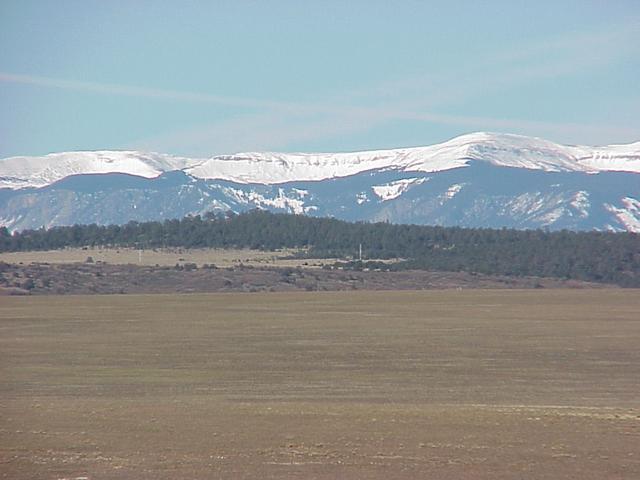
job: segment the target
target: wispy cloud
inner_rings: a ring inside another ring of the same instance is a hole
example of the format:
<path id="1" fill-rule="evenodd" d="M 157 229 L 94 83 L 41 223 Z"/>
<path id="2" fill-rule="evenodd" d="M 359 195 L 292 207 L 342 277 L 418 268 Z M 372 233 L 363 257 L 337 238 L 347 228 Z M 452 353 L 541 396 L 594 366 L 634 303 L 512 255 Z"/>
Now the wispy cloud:
<path id="1" fill-rule="evenodd" d="M 561 122 L 547 122 L 477 116 L 451 115 L 424 112 L 418 113 L 381 112 L 362 114 L 336 112 L 333 116 L 324 115 L 300 118 L 269 112 L 236 116 L 227 120 L 184 130 L 170 132 L 143 139 L 126 147 L 135 149 L 167 151 L 205 157 L 218 154 L 252 151 L 275 151 L 290 150 L 290 146 L 365 132 L 399 118 L 430 124 L 448 125 L 461 128 L 461 132 L 482 131 L 508 132 L 548 138 L 554 140 L 561 138 L 564 143 L 582 143 L 590 145 L 612 143 L 609 139 L 640 139 L 640 130 L 632 127 Z M 384 147 L 399 147 L 408 145 L 385 145 Z M 580 141 L 565 140 L 576 138 Z"/>
<path id="2" fill-rule="evenodd" d="M 132 147 L 202 155 L 249 150 L 287 149 L 290 145 L 367 131 L 394 121 L 411 121 L 456 126 L 465 130 L 500 130 L 533 135 L 545 136 L 570 142 L 602 143 L 611 138 L 636 140 L 640 135 L 639 124 L 616 125 L 609 122 L 600 125 L 565 122 L 534 121 L 509 118 L 496 118 L 479 115 L 456 115 L 441 113 L 451 107 L 461 105 L 478 95 L 491 95 L 510 88 L 521 88 L 536 82 L 579 75 L 594 69 L 600 69 L 640 54 L 640 42 L 634 42 L 640 31 L 640 23 L 633 21 L 612 31 L 573 33 L 525 45 L 513 45 L 498 52 L 490 52 L 472 62 L 446 71 L 400 78 L 380 85 L 364 85 L 361 89 L 341 94 L 321 102 L 288 102 L 102 83 L 58 79 L 39 76 L 0 72 L 0 82 L 13 83 L 74 91 L 220 106 L 237 108 L 236 114 L 219 121 L 184 130 L 167 132 L 139 140 Z"/>
<path id="3" fill-rule="evenodd" d="M 296 108 L 295 104 L 289 103 L 210 94 L 131 86 L 117 84 L 68 80 L 39 76 L 0 72 L 0 82 L 55 88 L 76 91 L 80 91 L 112 95 L 157 99 L 206 104 L 214 104 L 224 106 L 256 108 L 285 109 Z"/>
<path id="4" fill-rule="evenodd" d="M 441 105 L 463 103 L 470 98 L 502 91 L 507 88 L 517 88 L 542 81 L 550 81 L 574 75 L 581 75 L 594 70 L 603 69 L 626 59 L 635 63 L 640 53 L 640 20 L 630 22 L 611 30 L 591 32 L 575 32 L 527 43 L 512 44 L 498 51 L 490 51 L 469 61 L 450 67 L 445 71 L 433 71 L 423 74 L 404 76 L 374 85 L 366 85 L 356 90 L 345 92 L 335 99 L 340 103 L 355 99 L 361 102 L 381 102 L 398 106 L 411 105 L 415 108 L 430 108 Z"/>
<path id="5" fill-rule="evenodd" d="M 205 157 L 216 154 L 232 153 L 252 151 L 273 151 L 286 149 L 293 144 L 361 132 L 380 122 L 369 115 L 344 114 L 338 115 L 309 115 L 302 117 L 295 117 L 276 112 L 265 112 L 261 113 L 240 115 L 221 121 L 186 129 L 166 133 L 142 139 L 127 147 L 143 150 L 157 150 L 165 152 L 185 152 L 200 157 Z"/>

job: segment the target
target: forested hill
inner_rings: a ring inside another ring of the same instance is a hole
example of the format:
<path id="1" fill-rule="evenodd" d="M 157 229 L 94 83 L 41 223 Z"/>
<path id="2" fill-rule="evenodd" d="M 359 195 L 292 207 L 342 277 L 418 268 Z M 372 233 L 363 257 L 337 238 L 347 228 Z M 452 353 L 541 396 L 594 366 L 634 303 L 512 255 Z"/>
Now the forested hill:
<path id="1" fill-rule="evenodd" d="M 306 247 L 309 257 L 333 257 L 353 259 L 362 244 L 363 262 L 353 261 L 345 265 L 355 268 L 425 269 L 447 271 L 465 271 L 491 274 L 544 276 L 613 283 L 623 286 L 640 287 L 640 235 L 632 233 L 588 232 L 547 232 L 539 230 L 477 229 L 372 223 L 350 223 L 333 219 L 269 213 L 263 210 L 238 215 L 193 217 L 161 222 L 131 223 L 120 226 L 79 225 L 27 231 L 11 234 L 4 228 L 0 229 L 0 251 L 38 250 L 85 246 L 126 246 L 140 248 L 177 247 L 255 248 L 272 250 L 282 248 Z M 401 262 L 385 265 L 372 259 L 403 258 Z"/>

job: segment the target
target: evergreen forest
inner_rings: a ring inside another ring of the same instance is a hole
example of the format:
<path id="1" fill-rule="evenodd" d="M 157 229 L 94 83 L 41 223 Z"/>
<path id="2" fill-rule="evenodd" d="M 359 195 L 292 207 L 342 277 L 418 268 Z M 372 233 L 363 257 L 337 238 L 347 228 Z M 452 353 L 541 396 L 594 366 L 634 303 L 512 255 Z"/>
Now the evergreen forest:
<path id="1" fill-rule="evenodd" d="M 626 287 L 640 287 L 640 234 L 625 232 L 587 232 L 467 228 L 392 224 L 388 223 L 351 223 L 334 219 L 272 213 L 255 210 L 244 214 L 192 216 L 160 222 L 130 222 L 124 225 L 76 225 L 11 233 L 5 228 L 0 228 L 0 252 L 60 249 L 68 247 L 130 247 L 143 249 L 169 247 L 200 248 L 245 248 L 271 250 L 286 248 L 300 248 L 302 256 L 313 258 L 339 258 L 342 268 L 361 268 L 394 270 L 419 269 L 442 271 L 463 271 L 497 275 L 553 277 L 615 284 Z M 396 262 L 381 262 L 389 259 L 401 259 Z M 362 259 L 358 256 L 361 245 Z"/>

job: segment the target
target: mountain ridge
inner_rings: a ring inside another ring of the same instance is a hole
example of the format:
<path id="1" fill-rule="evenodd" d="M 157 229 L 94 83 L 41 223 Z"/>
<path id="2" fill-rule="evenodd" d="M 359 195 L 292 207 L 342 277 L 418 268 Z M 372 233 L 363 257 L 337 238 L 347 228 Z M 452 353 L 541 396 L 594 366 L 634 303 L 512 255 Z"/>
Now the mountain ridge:
<path id="1" fill-rule="evenodd" d="M 0 160 L 0 189 L 41 188 L 71 175 L 107 173 L 123 173 L 149 178 L 157 177 L 166 172 L 180 170 L 196 178 L 211 180 L 224 180 L 240 183 L 276 184 L 297 181 L 317 181 L 354 175 L 370 170 L 395 169 L 407 172 L 438 172 L 467 166 L 472 161 L 483 161 L 498 166 L 548 171 L 575 171 L 593 173 L 608 171 L 621 171 L 640 173 L 640 142 L 594 147 L 563 145 L 539 138 L 510 134 L 478 132 L 459 136 L 445 142 L 427 146 L 337 153 L 304 153 L 250 152 L 216 156 L 209 158 L 191 158 L 151 152 L 105 150 L 55 153 L 37 157 L 18 156 Z"/>
<path id="2" fill-rule="evenodd" d="M 233 211 L 239 213 L 255 209 L 356 221 L 403 223 L 446 226 L 562 230 L 605 230 L 640 232 L 640 143 L 599 147 L 562 146 L 546 140 L 507 134 L 475 133 L 426 147 L 330 154 L 257 152 L 197 159 L 160 154 L 107 151 L 53 154 L 45 157 L 15 157 L 0 162 L 0 226 L 15 231 L 85 223 L 118 224 Z"/>

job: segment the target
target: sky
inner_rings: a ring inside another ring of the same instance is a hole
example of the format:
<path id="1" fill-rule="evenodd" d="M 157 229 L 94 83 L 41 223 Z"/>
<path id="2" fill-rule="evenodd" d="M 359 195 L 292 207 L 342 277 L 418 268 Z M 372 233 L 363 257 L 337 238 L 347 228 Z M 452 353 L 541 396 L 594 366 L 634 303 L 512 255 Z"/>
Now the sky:
<path id="1" fill-rule="evenodd" d="M 428 145 L 474 131 L 504 132 L 543 137 L 560 143 L 594 145 L 640 141 L 640 0 L 509 1 L 248 1 L 0 0 L 0 158 L 77 150 L 146 150 L 196 157 L 247 151 L 350 151 Z"/>

